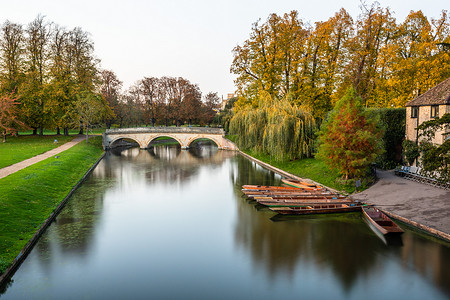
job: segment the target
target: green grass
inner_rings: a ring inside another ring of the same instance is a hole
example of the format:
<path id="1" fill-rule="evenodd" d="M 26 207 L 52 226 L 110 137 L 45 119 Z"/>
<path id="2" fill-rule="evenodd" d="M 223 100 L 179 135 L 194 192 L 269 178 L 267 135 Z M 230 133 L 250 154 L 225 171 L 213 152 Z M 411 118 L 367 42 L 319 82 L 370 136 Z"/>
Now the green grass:
<path id="1" fill-rule="evenodd" d="M 102 154 L 101 137 L 96 137 L 89 140 L 89 144 L 82 142 L 59 154 L 59 158 L 49 158 L 8 176 L 0 180 L 0 273 L 4 272 L 27 243 L 64 198 Z"/>
<path id="2" fill-rule="evenodd" d="M 355 192 L 355 187 L 354 182 L 352 182 L 345 184 L 340 179 L 341 177 L 336 170 L 331 169 L 321 160 L 314 158 L 309 158 L 292 161 L 283 161 L 281 162 L 271 159 L 270 156 L 250 151 L 243 151 L 253 157 L 280 169 L 303 178 L 308 178 L 329 187 L 349 194 Z M 364 185 L 357 190 L 359 191 L 363 190 L 368 187 Z"/>
<path id="3" fill-rule="evenodd" d="M 10 135 L 5 143 L 0 142 L 0 168 L 2 168 L 35 156 L 57 147 L 67 142 L 72 140 L 75 136 L 44 136 L 22 135 L 24 136 L 11 137 Z M 59 143 L 53 143 L 56 138 Z"/>

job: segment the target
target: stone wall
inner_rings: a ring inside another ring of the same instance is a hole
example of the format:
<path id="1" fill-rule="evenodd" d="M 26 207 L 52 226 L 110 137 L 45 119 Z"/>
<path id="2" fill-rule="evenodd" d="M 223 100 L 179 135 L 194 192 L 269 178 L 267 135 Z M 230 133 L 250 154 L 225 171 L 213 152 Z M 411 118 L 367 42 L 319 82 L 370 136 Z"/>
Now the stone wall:
<path id="1" fill-rule="evenodd" d="M 426 121 L 431 120 L 431 106 L 419 106 L 418 118 L 411 118 L 411 111 L 412 107 L 406 107 L 406 137 L 407 139 L 415 142 L 417 138 L 417 129 L 416 131 L 417 126 L 421 124 Z M 435 144 L 442 144 L 444 141 L 446 136 L 444 134 L 446 129 L 440 130 L 436 132 L 435 137 L 431 140 Z M 439 117 L 441 117 L 446 113 L 450 113 L 450 105 L 439 105 Z M 419 138 L 419 143 L 422 139 L 424 138 Z M 448 130 L 447 133 L 448 136 Z"/>

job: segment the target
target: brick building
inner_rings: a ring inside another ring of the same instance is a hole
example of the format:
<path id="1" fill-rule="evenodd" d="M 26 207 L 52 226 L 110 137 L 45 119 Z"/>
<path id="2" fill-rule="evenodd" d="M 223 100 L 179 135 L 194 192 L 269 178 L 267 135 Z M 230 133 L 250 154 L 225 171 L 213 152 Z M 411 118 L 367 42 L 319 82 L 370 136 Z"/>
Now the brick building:
<path id="1" fill-rule="evenodd" d="M 416 142 L 416 143 L 421 142 L 416 128 L 424 122 L 434 118 L 441 117 L 445 114 L 450 112 L 450 77 L 411 101 L 406 104 L 406 139 Z M 442 130 L 437 131 L 432 141 L 435 144 L 442 144 L 446 139 L 450 137 L 450 128 L 445 128 Z"/>

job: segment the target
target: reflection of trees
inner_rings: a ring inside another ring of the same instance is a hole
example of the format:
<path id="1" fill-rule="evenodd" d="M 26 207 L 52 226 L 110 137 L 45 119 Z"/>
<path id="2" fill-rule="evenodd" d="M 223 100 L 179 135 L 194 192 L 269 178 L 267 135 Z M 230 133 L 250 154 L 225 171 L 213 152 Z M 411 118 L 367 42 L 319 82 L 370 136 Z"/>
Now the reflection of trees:
<path id="1" fill-rule="evenodd" d="M 40 257 L 39 261 L 46 269 L 50 268 L 51 262 L 49 259 L 49 253 L 54 256 L 53 252 L 60 252 L 77 256 L 82 257 L 88 252 L 98 219 L 100 218 L 103 207 L 103 196 L 108 186 L 108 181 L 97 180 L 97 178 L 90 176 L 71 197 L 64 208 L 57 217 L 55 222 L 47 230 L 36 245 L 34 251 Z"/>
<path id="2" fill-rule="evenodd" d="M 428 239 L 406 232 L 408 233 L 403 235 L 403 240 L 404 246 L 401 251 L 401 256 L 404 267 L 409 269 L 411 266 L 425 277 L 434 282 L 437 286 L 441 287 L 443 292 L 450 297 L 450 248 L 447 244 L 443 245 L 433 240 Z"/>
<path id="3" fill-rule="evenodd" d="M 236 157 L 238 167 L 231 170 L 231 178 L 239 192 L 241 194 L 242 185 L 248 184 L 259 185 L 281 185 L 281 176 L 277 175 L 272 171 L 263 168 L 254 162 L 240 155 Z"/>
<path id="4" fill-rule="evenodd" d="M 239 208 L 235 233 L 236 242 L 251 252 L 254 262 L 264 268 L 270 276 L 283 273 L 292 274 L 298 264 L 302 262 L 309 262 L 325 270 L 331 268 L 343 284 L 345 289 L 349 290 L 358 277 L 364 274 L 369 273 L 376 267 L 377 253 L 387 249 L 375 236 L 363 234 L 356 228 L 366 226 L 358 214 L 349 214 L 321 216 L 310 216 L 296 217 L 289 220 L 275 223 L 271 221 L 269 213 L 254 213 L 253 206 L 241 201 Z"/>

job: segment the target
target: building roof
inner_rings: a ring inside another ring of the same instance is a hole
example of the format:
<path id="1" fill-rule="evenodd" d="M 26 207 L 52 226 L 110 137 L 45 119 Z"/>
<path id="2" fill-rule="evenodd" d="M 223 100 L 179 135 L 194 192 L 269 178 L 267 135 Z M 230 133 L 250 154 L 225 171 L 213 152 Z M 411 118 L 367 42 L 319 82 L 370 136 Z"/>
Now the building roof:
<path id="1" fill-rule="evenodd" d="M 424 93 L 420 95 L 416 98 L 406 103 L 406 106 L 416 106 L 439 105 L 450 105 L 450 78 L 448 78 L 437 85 Z"/>

